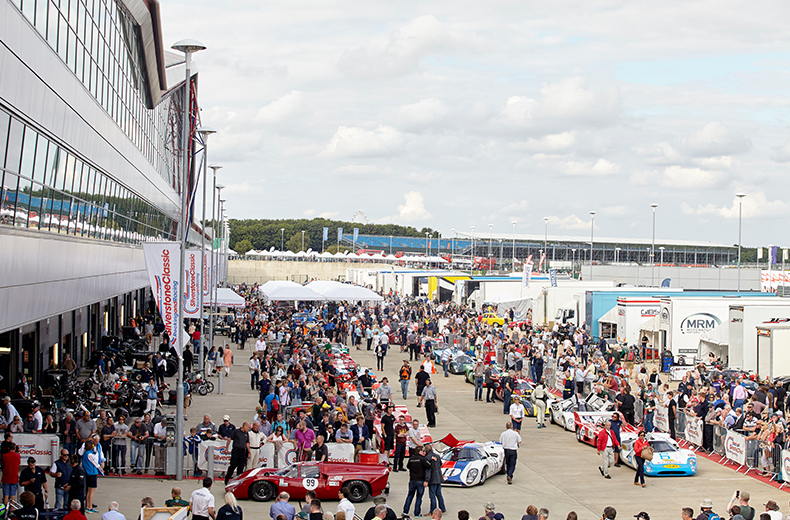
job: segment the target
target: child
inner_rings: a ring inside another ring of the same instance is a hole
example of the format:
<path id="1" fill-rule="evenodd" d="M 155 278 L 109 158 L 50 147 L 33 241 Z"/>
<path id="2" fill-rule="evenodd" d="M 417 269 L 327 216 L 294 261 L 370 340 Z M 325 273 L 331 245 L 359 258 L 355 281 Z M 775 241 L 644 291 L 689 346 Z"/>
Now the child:
<path id="1" fill-rule="evenodd" d="M 194 465 L 193 472 L 193 477 L 198 477 L 202 474 L 198 467 L 198 444 L 202 442 L 201 436 L 197 435 L 197 431 L 194 427 L 189 430 L 189 436 L 185 436 L 184 441 L 184 448 L 185 456 L 188 452 L 192 456 Z"/>

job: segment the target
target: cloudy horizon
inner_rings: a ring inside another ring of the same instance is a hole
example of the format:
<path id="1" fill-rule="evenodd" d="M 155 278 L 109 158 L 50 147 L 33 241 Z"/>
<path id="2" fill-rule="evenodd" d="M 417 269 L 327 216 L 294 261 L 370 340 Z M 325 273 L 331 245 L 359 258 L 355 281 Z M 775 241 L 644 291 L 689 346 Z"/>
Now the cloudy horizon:
<path id="1" fill-rule="evenodd" d="M 219 131 L 210 141 L 210 162 L 224 165 L 219 175 L 230 218 L 330 218 L 349 220 L 359 210 L 373 223 L 389 223 L 467 232 L 472 227 L 508 234 L 515 220 L 517 233 L 543 234 L 545 217 L 549 217 L 549 234 L 584 236 L 590 229 L 590 211 L 595 210 L 595 233 L 608 237 L 643 238 L 651 236 L 652 203 L 657 203 L 656 234 L 659 238 L 736 244 L 738 229 L 738 193 L 743 192 L 743 244 L 752 247 L 783 243 L 787 238 L 777 225 L 789 218 L 790 206 L 781 197 L 790 187 L 786 169 L 790 156 L 788 43 L 786 27 L 790 5 L 778 2 L 761 4 L 673 1 L 652 5 L 624 2 L 424 2 L 416 4 L 306 1 L 281 3 L 247 1 L 161 0 L 165 45 L 184 38 L 197 38 L 209 48 L 194 57 L 200 72 L 202 123 Z"/>

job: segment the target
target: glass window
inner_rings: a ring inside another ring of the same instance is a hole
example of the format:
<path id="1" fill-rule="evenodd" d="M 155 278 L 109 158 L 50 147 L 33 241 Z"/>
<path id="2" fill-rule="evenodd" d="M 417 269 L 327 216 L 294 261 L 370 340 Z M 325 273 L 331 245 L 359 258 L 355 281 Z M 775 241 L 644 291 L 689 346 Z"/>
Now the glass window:
<path id="1" fill-rule="evenodd" d="M 20 176 L 18 189 L 16 197 L 16 212 L 14 225 L 18 227 L 28 227 L 28 214 L 30 202 L 31 188 L 31 181 L 30 181 Z"/>
<path id="2" fill-rule="evenodd" d="M 61 15 L 58 18 L 58 38 L 57 51 L 63 61 L 66 62 L 67 46 L 67 34 L 68 32 L 66 19 Z"/>
<path id="3" fill-rule="evenodd" d="M 46 38 L 48 4 L 48 0 L 36 0 L 36 8 L 35 25 L 42 37 Z"/>
<path id="4" fill-rule="evenodd" d="M 45 169 L 45 177 L 43 181 L 48 187 L 55 187 L 57 178 L 59 158 L 61 154 L 61 148 L 54 144 L 49 147 L 47 161 L 47 165 Z"/>
<path id="5" fill-rule="evenodd" d="M 35 4 L 34 0 L 25 0 L 22 5 L 22 10 L 25 17 L 32 23 L 34 23 L 35 17 Z"/>
<path id="6" fill-rule="evenodd" d="M 58 34 L 59 12 L 54 0 L 49 0 L 48 5 L 49 6 L 48 13 L 47 33 L 46 38 L 51 47 L 56 51 L 58 46 Z"/>
<path id="7" fill-rule="evenodd" d="M 42 135 L 38 135 L 36 150 L 36 154 L 34 167 L 32 175 L 33 180 L 40 182 L 45 178 L 45 174 L 47 162 L 48 139 Z"/>
<path id="8" fill-rule="evenodd" d="M 16 195 L 18 184 L 18 178 L 15 174 L 8 172 L 4 172 L 2 190 L 0 190 L 0 220 L 3 224 L 14 225 L 14 221 L 16 204 Z"/>
<path id="9" fill-rule="evenodd" d="M 18 120 L 14 118 L 11 118 L 6 157 L 5 168 L 15 173 L 19 172 L 22 148 L 22 142 L 24 130 L 24 125 Z"/>
<path id="10" fill-rule="evenodd" d="M 58 183 L 57 187 L 61 189 L 65 193 L 70 193 L 73 187 L 75 168 L 75 157 L 69 152 L 66 156 L 65 166 L 63 170 L 63 175 L 61 176 L 62 184 Z"/>
<path id="11" fill-rule="evenodd" d="M 5 112 L 0 110 L 0 165 L 4 165 L 4 163 L 10 121 L 10 116 Z"/>
<path id="12" fill-rule="evenodd" d="M 36 152 L 36 148 L 37 132 L 29 127 L 25 127 L 24 140 L 22 155 L 22 159 L 19 172 L 22 175 L 32 179 Z"/>

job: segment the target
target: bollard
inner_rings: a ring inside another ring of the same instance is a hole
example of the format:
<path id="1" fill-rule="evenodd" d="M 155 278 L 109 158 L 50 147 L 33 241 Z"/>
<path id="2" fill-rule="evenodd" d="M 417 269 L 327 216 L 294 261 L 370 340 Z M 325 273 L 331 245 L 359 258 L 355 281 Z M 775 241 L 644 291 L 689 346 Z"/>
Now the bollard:
<path id="1" fill-rule="evenodd" d="M 219 368 L 218 384 L 217 389 L 218 395 L 222 395 L 223 393 L 223 372 L 224 372 L 223 368 Z"/>
<path id="2" fill-rule="evenodd" d="M 55 436 L 51 441 L 51 452 L 52 458 L 50 466 L 54 466 L 55 462 L 59 459 L 60 455 L 59 451 L 59 439 Z"/>
<path id="3" fill-rule="evenodd" d="M 206 455 L 207 457 L 207 475 L 213 479 L 215 477 L 214 472 L 214 446 L 212 445 L 207 447 Z"/>

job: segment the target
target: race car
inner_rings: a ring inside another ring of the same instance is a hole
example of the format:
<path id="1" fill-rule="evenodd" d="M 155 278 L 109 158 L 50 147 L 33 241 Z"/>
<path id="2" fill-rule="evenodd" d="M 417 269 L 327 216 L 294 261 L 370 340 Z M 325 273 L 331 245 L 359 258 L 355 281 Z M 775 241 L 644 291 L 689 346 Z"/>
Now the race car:
<path id="1" fill-rule="evenodd" d="M 470 368 L 474 369 L 475 361 L 472 357 L 464 353 L 463 353 L 452 358 L 448 365 L 448 372 L 455 374 L 465 374 L 467 369 Z"/>
<path id="2" fill-rule="evenodd" d="M 614 410 L 614 403 L 591 392 L 583 401 L 579 402 L 577 395 L 575 394 L 569 399 L 549 401 L 547 409 L 550 413 L 550 420 L 553 424 L 557 424 L 569 431 L 575 431 L 575 425 L 574 414 L 577 410 L 588 411 L 607 411 Z"/>
<path id="3" fill-rule="evenodd" d="M 494 386 L 496 389 L 496 385 L 498 385 L 498 380 L 501 375 L 504 371 L 504 369 L 497 365 L 491 365 L 492 371 L 491 377 L 495 384 Z M 465 371 L 465 376 L 467 383 L 474 384 L 474 365 L 468 367 Z M 486 386 L 484 382 L 484 387 Z"/>
<path id="4" fill-rule="evenodd" d="M 580 442 L 586 443 L 596 447 L 596 441 L 598 433 L 604 428 L 604 423 L 611 418 L 614 412 L 610 411 L 599 411 L 595 412 L 585 411 L 576 411 L 574 414 L 575 430 L 577 439 Z M 636 440 L 638 430 L 633 426 L 623 421 L 620 430 L 620 439 L 621 443 L 632 442 Z"/>
<path id="5" fill-rule="evenodd" d="M 693 476 L 697 470 L 697 459 L 695 454 L 692 450 L 681 449 L 677 442 L 667 433 L 652 432 L 646 435 L 646 439 L 655 452 L 651 461 L 645 461 L 644 471 L 646 476 Z M 636 455 L 633 450 L 633 441 L 624 439 L 620 459 L 633 468 L 637 468 Z"/>
<path id="6" fill-rule="evenodd" d="M 350 494 L 348 498 L 351 502 L 362 502 L 370 496 L 377 496 L 388 491 L 388 479 L 390 471 L 386 464 L 366 464 L 343 462 L 322 462 L 308 461 L 296 463 L 284 469 L 268 468 L 258 468 L 247 471 L 232 479 L 225 488 L 225 492 L 231 492 L 238 499 L 251 499 L 257 501 L 269 501 L 275 499 L 280 492 L 288 492 L 292 499 L 300 500 L 304 499 L 307 491 L 312 490 L 316 493 L 316 497 L 321 500 L 337 500 L 338 493 L 341 488 L 347 487 Z"/>
<path id="7" fill-rule="evenodd" d="M 501 444 L 494 441 L 482 443 L 470 440 L 457 440 L 453 435 L 449 434 L 438 442 L 446 445 L 446 449 L 438 450 L 442 460 L 442 476 L 444 485 L 458 485 L 464 487 L 469 487 L 484 483 L 492 475 L 504 472 L 505 468 L 504 461 L 504 450 Z"/>
<path id="8" fill-rule="evenodd" d="M 503 326 L 505 321 L 503 318 L 494 313 L 489 312 L 478 316 L 478 321 L 479 321 L 488 325 L 494 325 Z"/>

